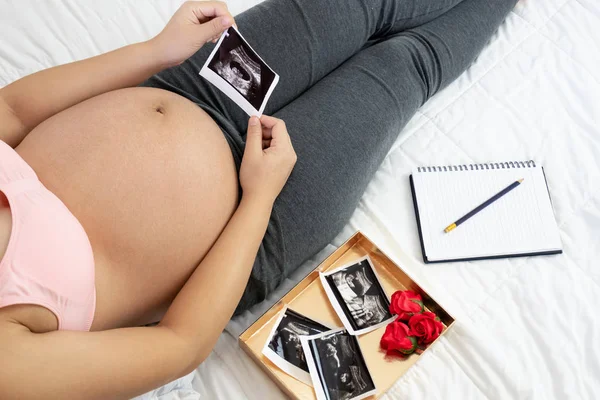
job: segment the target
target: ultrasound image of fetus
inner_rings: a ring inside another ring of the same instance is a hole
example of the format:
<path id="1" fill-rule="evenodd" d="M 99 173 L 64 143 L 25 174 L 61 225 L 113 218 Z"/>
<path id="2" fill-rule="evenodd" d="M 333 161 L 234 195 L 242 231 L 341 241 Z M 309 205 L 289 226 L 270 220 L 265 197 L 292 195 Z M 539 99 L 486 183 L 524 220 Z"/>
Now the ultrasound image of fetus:
<path id="1" fill-rule="evenodd" d="M 261 81 L 260 70 L 260 66 L 250 59 L 250 58 L 241 46 L 232 50 L 214 65 L 219 74 L 240 92 L 244 97 L 249 98 L 260 88 Z"/>
<path id="2" fill-rule="evenodd" d="M 363 260 L 355 264 L 347 267 L 330 275 L 326 278 L 337 297 L 341 307 L 349 322 L 355 330 L 365 329 L 383 322 L 393 316 L 389 311 L 389 301 L 383 289 L 378 281 L 372 268 L 367 260 Z"/>
<path id="3" fill-rule="evenodd" d="M 287 309 L 268 346 L 282 358 L 293 365 L 307 372 L 309 372 L 299 336 L 306 336 L 321 333 L 329 330 L 329 328 L 302 315 L 290 309 Z"/>
<path id="4" fill-rule="evenodd" d="M 272 82 L 273 82 L 275 75 L 260 59 L 256 54 L 238 34 L 231 27 L 226 35 L 214 57 L 209 64 L 209 68 L 219 75 L 241 94 L 254 108 L 259 109 Z"/>
<path id="5" fill-rule="evenodd" d="M 328 400 L 348 400 L 374 390 L 374 383 L 365 362 L 356 336 L 351 336 L 345 331 L 339 331 L 308 341 L 312 357 L 316 366 L 317 374 Z"/>

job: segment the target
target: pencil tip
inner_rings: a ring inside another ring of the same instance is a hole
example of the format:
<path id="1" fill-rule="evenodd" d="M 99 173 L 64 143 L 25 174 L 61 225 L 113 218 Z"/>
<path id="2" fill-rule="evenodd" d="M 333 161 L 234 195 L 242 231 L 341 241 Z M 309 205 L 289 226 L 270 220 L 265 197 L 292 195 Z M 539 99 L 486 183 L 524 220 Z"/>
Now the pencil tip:
<path id="1" fill-rule="evenodd" d="M 520 179 L 519 178 L 518 182 L 521 183 L 524 181 L 524 178 Z"/>

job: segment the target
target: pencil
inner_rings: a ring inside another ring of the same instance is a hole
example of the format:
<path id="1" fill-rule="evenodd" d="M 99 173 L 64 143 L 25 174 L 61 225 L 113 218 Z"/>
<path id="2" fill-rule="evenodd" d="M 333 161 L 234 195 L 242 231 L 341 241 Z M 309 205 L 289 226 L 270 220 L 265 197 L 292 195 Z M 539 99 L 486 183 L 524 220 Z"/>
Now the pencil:
<path id="1" fill-rule="evenodd" d="M 495 195 L 490 198 L 468 213 L 456 221 L 445 228 L 443 232 L 447 233 L 451 231 L 464 222 L 485 208 L 490 205 L 503 196 L 521 184 L 524 179 L 519 179 Z"/>

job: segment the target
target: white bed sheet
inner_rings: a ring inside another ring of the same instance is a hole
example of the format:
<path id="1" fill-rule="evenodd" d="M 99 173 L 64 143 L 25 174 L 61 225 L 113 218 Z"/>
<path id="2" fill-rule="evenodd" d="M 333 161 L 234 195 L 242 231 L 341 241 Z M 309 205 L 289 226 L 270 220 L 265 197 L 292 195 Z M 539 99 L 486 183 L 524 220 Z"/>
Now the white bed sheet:
<path id="1" fill-rule="evenodd" d="M 455 82 L 428 102 L 404 129 L 369 186 L 350 222 L 331 245 L 295 274 L 297 280 L 359 228 L 391 255 L 458 320 L 454 328 L 424 355 L 383 398 L 390 399 L 600 399 L 600 323 L 596 313 L 600 290 L 600 5 L 596 0 L 521 0 L 473 66 Z M 556 256 L 432 265 L 423 265 L 408 182 L 409 172 L 414 166 L 533 159 L 545 167 L 565 254 Z M 134 0 L 80 1 L 0 0 L 0 86 L 40 69 L 89 56 L 147 38 L 159 31 L 182 1 L 138 1 Z M 285 396 L 239 348 L 235 337 L 268 306 L 264 304 L 231 323 L 208 359 L 192 374 L 142 397 L 148 399 L 279 399 Z M 236 14 L 260 1 L 229 0 L 229 6 Z M 291 278 L 272 300 L 294 284 Z"/>

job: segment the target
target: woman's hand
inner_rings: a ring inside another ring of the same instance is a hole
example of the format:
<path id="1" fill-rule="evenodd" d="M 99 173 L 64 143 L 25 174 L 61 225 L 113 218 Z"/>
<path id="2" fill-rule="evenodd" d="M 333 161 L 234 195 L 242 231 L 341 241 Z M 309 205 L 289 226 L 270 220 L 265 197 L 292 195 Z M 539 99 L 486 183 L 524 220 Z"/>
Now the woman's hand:
<path id="1" fill-rule="evenodd" d="M 246 146 L 240 169 L 240 182 L 243 192 L 243 197 L 250 198 L 250 197 L 273 203 L 285 184 L 296 162 L 297 158 L 284 122 L 279 119 L 268 116 L 262 116 L 261 118 L 253 117 L 249 121 Z"/>
<path id="2" fill-rule="evenodd" d="M 216 41 L 223 32 L 235 23 L 225 3 L 218 1 L 187 1 L 179 8 L 165 27 L 151 42 L 155 48 L 158 56 L 166 67 L 179 65 L 190 57 L 206 43 L 210 41 Z"/>

